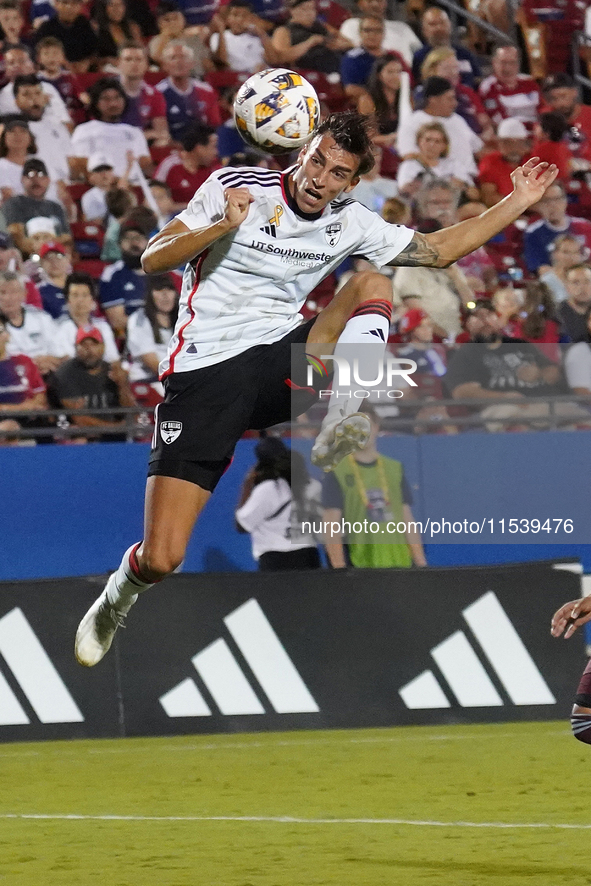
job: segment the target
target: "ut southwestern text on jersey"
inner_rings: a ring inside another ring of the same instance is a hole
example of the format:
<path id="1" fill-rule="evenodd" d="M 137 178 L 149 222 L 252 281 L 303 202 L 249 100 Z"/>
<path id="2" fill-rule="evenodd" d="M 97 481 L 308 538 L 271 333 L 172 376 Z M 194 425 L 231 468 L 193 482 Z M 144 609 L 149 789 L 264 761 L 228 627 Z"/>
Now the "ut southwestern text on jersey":
<path id="1" fill-rule="evenodd" d="M 317 253 L 301 251 L 293 248 L 282 248 L 272 243 L 268 243 L 253 240 L 250 247 L 269 254 L 277 255 L 281 261 L 290 264 L 301 264 L 309 267 L 314 263 L 329 263 L 334 258 L 330 254 L 322 253 Z"/>

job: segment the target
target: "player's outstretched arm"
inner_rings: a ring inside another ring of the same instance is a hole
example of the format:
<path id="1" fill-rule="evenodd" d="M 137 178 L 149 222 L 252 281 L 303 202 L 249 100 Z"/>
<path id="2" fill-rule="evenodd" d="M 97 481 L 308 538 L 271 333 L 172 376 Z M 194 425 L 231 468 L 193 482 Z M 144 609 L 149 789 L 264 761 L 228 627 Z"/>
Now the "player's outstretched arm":
<path id="1" fill-rule="evenodd" d="M 538 162 L 538 158 L 533 158 L 512 172 L 513 189 L 512 193 L 476 218 L 470 219 L 439 231 L 423 235 L 416 232 L 410 243 L 390 264 L 394 266 L 418 266 L 444 268 L 483 245 L 489 240 L 518 218 L 530 207 L 539 201 L 548 187 L 556 180 L 558 170 L 556 166 Z"/>
<path id="2" fill-rule="evenodd" d="M 247 216 L 250 204 L 254 200 L 247 188 L 225 189 L 225 200 L 224 215 L 217 221 L 203 228 L 191 230 L 178 218 L 171 220 L 156 236 L 151 239 L 142 257 L 142 269 L 149 274 L 166 273 L 194 259 L 217 240 L 237 229 Z"/>
<path id="3" fill-rule="evenodd" d="M 591 597 L 584 597 L 584 598 L 568 602 L 561 606 L 554 615 L 551 622 L 551 632 L 553 636 L 558 637 L 564 633 L 564 638 L 567 639 L 571 637 L 577 629 L 591 620 Z"/>

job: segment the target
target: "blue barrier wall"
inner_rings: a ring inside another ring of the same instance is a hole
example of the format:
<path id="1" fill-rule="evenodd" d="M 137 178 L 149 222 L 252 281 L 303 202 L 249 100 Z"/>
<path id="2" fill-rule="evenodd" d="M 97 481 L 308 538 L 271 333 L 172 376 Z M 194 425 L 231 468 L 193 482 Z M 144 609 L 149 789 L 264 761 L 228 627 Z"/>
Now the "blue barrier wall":
<path id="1" fill-rule="evenodd" d="M 496 435 L 467 434 L 456 437 L 428 436 L 417 438 L 396 436 L 380 438 L 379 450 L 402 461 L 414 496 L 415 519 L 477 520 L 527 517 L 572 519 L 576 530 L 570 535 L 545 535 L 544 544 L 539 544 L 540 535 L 499 535 L 470 537 L 471 543 L 453 544 L 425 542 L 430 565 L 463 565 L 514 562 L 570 556 L 580 558 L 587 572 L 591 572 L 591 494 L 591 431 Z M 148 451 L 147 445 L 121 443 L 79 446 L 42 446 L 34 449 L 0 448 L 0 580 L 97 574 L 116 568 L 124 549 L 141 536 L 144 480 Z M 234 531 L 233 513 L 242 479 L 253 462 L 253 440 L 244 440 L 239 443 L 233 464 L 221 482 L 195 532 L 183 567 L 188 571 L 230 571 L 256 568 L 250 554 L 250 538 Z M 310 441 L 297 441 L 298 448 L 307 449 Z"/>

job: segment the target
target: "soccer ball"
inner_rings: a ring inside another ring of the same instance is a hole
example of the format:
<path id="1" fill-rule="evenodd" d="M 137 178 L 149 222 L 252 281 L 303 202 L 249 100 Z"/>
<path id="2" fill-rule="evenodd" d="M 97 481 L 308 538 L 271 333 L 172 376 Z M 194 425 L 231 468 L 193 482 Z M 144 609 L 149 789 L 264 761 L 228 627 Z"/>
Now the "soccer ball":
<path id="1" fill-rule="evenodd" d="M 246 143 L 265 152 L 276 154 L 286 153 L 301 148 L 310 138 L 319 122 L 320 108 L 318 97 L 313 87 L 302 75 L 288 69 L 276 68 L 253 74 L 240 88 L 234 101 L 234 117 L 237 129 Z"/>

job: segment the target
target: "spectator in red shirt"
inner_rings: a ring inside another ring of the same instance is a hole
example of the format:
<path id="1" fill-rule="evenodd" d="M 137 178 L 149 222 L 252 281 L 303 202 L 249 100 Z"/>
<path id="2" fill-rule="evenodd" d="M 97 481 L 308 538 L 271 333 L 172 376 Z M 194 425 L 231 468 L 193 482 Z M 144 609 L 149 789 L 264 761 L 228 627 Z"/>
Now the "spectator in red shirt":
<path id="1" fill-rule="evenodd" d="M 173 154 L 163 160 L 156 171 L 155 178 L 166 183 L 170 187 L 176 211 L 184 209 L 192 198 L 197 190 L 214 170 L 220 168 L 217 146 L 218 137 L 213 127 L 194 124 L 187 132 L 182 140 L 182 150 L 177 154 Z"/>
<path id="2" fill-rule="evenodd" d="M 170 141 L 170 134 L 168 129 L 166 101 L 160 92 L 146 83 L 143 79 L 148 68 L 147 52 L 143 46 L 137 43 L 130 42 L 123 45 L 118 51 L 118 68 L 120 81 L 128 100 L 126 109 L 120 121 L 142 129 L 147 140 L 157 146 L 167 145 Z"/>
<path id="3" fill-rule="evenodd" d="M 569 127 L 564 115 L 556 112 L 546 112 L 539 115 L 539 120 L 534 126 L 534 140 L 531 153 L 549 164 L 555 164 L 559 170 L 559 179 L 565 183 L 571 175 L 572 155 L 566 138 Z"/>
<path id="4" fill-rule="evenodd" d="M 572 77 L 565 73 L 559 73 L 545 79 L 543 86 L 544 99 L 549 109 L 564 115 L 571 129 L 568 134 L 569 146 L 575 158 L 583 158 L 591 161 L 591 106 L 582 104 L 578 88 Z"/>
<path id="5" fill-rule="evenodd" d="M 512 191 L 511 172 L 529 157 L 529 143 L 527 130 L 522 122 L 516 119 L 510 118 L 500 122 L 497 132 L 499 150 L 485 155 L 479 163 L 479 174 L 481 185 L 481 193 L 482 201 L 489 207 L 493 206 Z"/>
<path id="6" fill-rule="evenodd" d="M 512 118 L 520 120 L 532 129 L 541 101 L 540 89 L 533 78 L 520 72 L 520 60 L 518 48 L 512 46 L 504 46 L 497 48 L 492 58 L 493 74 L 485 79 L 478 88 L 486 110 L 496 126 L 504 119 Z"/>

